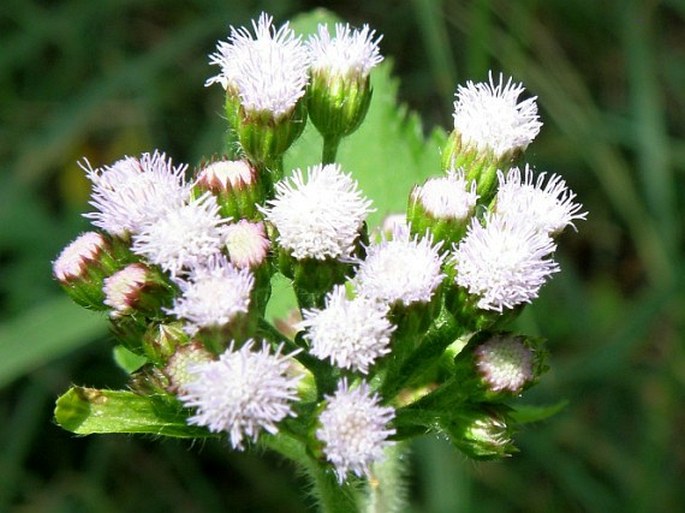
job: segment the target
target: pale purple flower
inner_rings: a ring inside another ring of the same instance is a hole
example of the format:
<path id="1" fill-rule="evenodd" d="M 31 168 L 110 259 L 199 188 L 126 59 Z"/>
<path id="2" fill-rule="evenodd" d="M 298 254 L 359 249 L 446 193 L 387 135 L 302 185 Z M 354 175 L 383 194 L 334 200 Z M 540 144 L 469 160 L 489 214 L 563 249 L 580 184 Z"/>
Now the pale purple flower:
<path id="1" fill-rule="evenodd" d="M 372 464 L 382 459 L 384 449 L 394 442 L 387 439 L 397 431 L 389 426 L 395 415 L 395 409 L 389 406 L 382 406 L 380 397 L 371 391 L 367 383 L 363 382 L 353 388 L 348 387 L 347 380 L 343 379 L 339 383 L 334 396 L 326 396 L 326 406 L 319 416 L 320 427 L 316 430 L 316 437 L 324 444 L 323 452 L 327 459 L 333 466 L 339 482 L 343 483 L 350 472 L 360 477 L 368 475 Z"/>
<path id="2" fill-rule="evenodd" d="M 304 337 L 311 345 L 310 353 L 320 359 L 329 359 L 335 366 L 346 369 L 351 369 L 367 375 L 370 366 L 379 358 L 389 353 L 391 337 L 395 328 L 387 318 L 388 308 L 380 303 L 363 297 L 347 300 L 344 286 L 336 286 L 326 297 L 324 309 L 304 310 L 303 315 L 304 320 L 298 325 L 298 329 L 306 329 Z"/>
<path id="3" fill-rule="evenodd" d="M 392 239 L 383 241 L 379 244 L 372 244 L 367 250 L 366 258 L 361 263 L 354 280 L 359 295 L 391 305 L 398 303 L 407 306 L 417 302 L 426 303 L 430 301 L 445 276 L 442 272 L 443 257 L 439 252 L 442 243 L 434 244 L 431 236 L 427 235 L 421 238 L 411 237 L 407 230 L 397 229 Z"/>
<path id="4" fill-rule="evenodd" d="M 502 171 L 498 171 L 499 186 L 495 201 L 495 211 L 500 215 L 507 217 L 516 217 L 523 223 L 531 223 L 540 231 L 552 236 L 558 234 L 566 227 L 570 225 L 575 228 L 574 220 L 586 220 L 587 212 L 582 212 L 582 205 L 574 202 L 576 196 L 574 192 L 569 189 L 562 177 L 556 174 L 548 175 L 544 172 L 538 174 L 536 179 L 532 168 L 526 165 L 523 171 L 516 167 L 510 169 L 505 175 Z"/>
<path id="5" fill-rule="evenodd" d="M 353 251 L 365 218 L 372 210 L 370 201 L 364 197 L 351 175 L 343 172 L 338 164 L 315 165 L 307 169 L 306 178 L 300 169 L 295 170 L 293 176 L 277 183 L 275 199 L 267 201 L 267 208 L 263 209 L 266 220 L 274 224 L 278 232 L 278 241 L 281 246 L 290 251 L 296 259 L 311 258 L 321 260 L 328 258 L 336 259 L 350 257 Z"/>
<path id="6" fill-rule="evenodd" d="M 243 219 L 236 223 L 225 226 L 225 241 L 231 263 L 240 268 L 253 268 L 262 264 L 267 257 L 270 246 L 270 242 L 266 235 L 263 222 L 255 223 Z"/>
<path id="7" fill-rule="evenodd" d="M 245 439 L 256 441 L 262 430 L 275 435 L 278 431 L 277 424 L 285 418 L 296 416 L 291 404 L 298 400 L 297 387 L 302 376 L 292 372 L 292 355 L 282 355 L 280 346 L 273 355 L 267 345 L 263 344 L 261 350 L 253 350 L 254 341 L 250 340 L 239 349 L 234 349 L 234 343 L 215 361 L 197 364 L 189 368 L 192 377 L 184 385 L 179 398 L 186 407 L 194 408 L 196 413 L 188 419 L 188 424 L 204 426 L 211 432 L 228 432 L 231 445 L 236 449 L 243 450 Z"/>
<path id="8" fill-rule="evenodd" d="M 499 81 L 495 83 L 492 72 L 489 72 L 489 82 L 475 83 L 468 81 L 465 86 L 458 86 L 454 108 L 454 128 L 460 135 L 464 144 L 475 147 L 480 152 L 491 151 L 498 158 L 516 150 L 524 150 L 537 135 L 542 125 L 539 119 L 535 96 L 519 102 L 519 98 L 525 89 L 521 83 L 514 83 L 510 77 L 505 83 L 503 74 L 499 74 Z"/>
<path id="9" fill-rule="evenodd" d="M 144 152 L 140 158 L 126 157 L 109 166 L 93 169 L 87 159 L 82 166 L 93 185 L 90 203 L 97 210 L 83 215 L 92 220 L 93 225 L 101 228 L 112 235 L 122 237 L 139 233 L 144 227 L 156 222 L 169 211 L 182 207 L 189 197 L 190 185 L 186 184 L 185 177 L 186 165 L 174 166 L 164 153 L 156 151 L 152 154 Z"/>
<path id="10" fill-rule="evenodd" d="M 372 68 L 382 62 L 383 58 L 380 54 L 378 45 L 383 36 L 375 37 L 375 31 L 370 29 L 368 25 L 363 25 L 362 29 L 352 29 L 349 24 L 335 23 L 335 36 L 331 37 L 327 25 L 320 24 L 316 33 L 309 38 L 306 44 L 309 51 L 312 71 L 324 73 L 335 76 L 367 78 Z"/>
<path id="11" fill-rule="evenodd" d="M 478 308 L 500 312 L 524 303 L 529 303 L 538 296 L 539 290 L 552 274 L 559 271 L 558 265 L 551 257 L 557 246 L 548 235 L 537 230 L 530 224 L 518 222 L 515 218 L 504 217 L 491 214 L 485 217 L 484 224 L 474 218 L 466 234 L 454 252 L 452 258 L 457 272 L 456 283 L 478 298 Z"/>
<path id="12" fill-rule="evenodd" d="M 189 203 L 168 211 L 154 223 L 148 224 L 133 239 L 132 249 L 135 253 L 144 257 L 164 270 L 170 272 L 172 276 L 181 274 L 193 267 L 201 265 L 214 255 L 220 253 L 224 245 L 224 231 L 223 226 L 228 220 L 220 217 L 217 201 L 209 192 Z"/>
<path id="13" fill-rule="evenodd" d="M 215 256 L 203 265 L 194 267 L 186 278 L 175 280 L 181 290 L 181 295 L 176 298 L 172 308 L 166 311 L 185 322 L 185 330 L 191 336 L 203 328 L 223 327 L 230 324 L 238 315 L 247 313 L 250 305 L 250 298 L 255 279 L 248 269 L 239 269 L 230 263 L 222 256 Z"/>
<path id="14" fill-rule="evenodd" d="M 231 26 L 228 41 L 218 41 L 216 52 L 210 55 L 210 63 L 220 66 L 221 70 L 219 74 L 207 80 L 206 87 L 217 82 L 225 89 L 231 88 L 236 91 L 245 110 L 252 112 L 268 112 L 275 118 L 279 118 L 291 112 L 300 98 L 304 96 L 307 83 L 309 62 L 306 48 L 287 22 L 277 29 L 273 26 L 273 17 L 263 12 L 257 22 L 252 22 L 254 35 L 245 27 L 236 28 Z"/>

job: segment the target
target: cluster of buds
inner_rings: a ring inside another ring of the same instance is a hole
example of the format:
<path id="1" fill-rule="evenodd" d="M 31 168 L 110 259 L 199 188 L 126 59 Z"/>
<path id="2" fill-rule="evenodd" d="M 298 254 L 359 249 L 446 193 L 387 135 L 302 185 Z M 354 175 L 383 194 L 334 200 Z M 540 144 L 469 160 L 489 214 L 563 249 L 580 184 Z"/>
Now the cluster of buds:
<path id="1" fill-rule="evenodd" d="M 165 396 L 178 403 L 190 425 L 226 435 L 233 449 L 241 450 L 268 438 L 289 437 L 303 445 L 305 453 L 342 483 L 370 475 L 388 447 L 398 441 L 438 429 L 449 436 L 455 446 L 474 458 L 501 457 L 513 452 L 511 401 L 536 382 L 545 369 L 542 341 L 503 331 L 503 326 L 539 295 L 540 288 L 560 268 L 554 260 L 557 235 L 586 215 L 562 179 L 516 163 L 541 128 L 534 97 L 519 101 L 524 86 L 503 78 L 457 88 L 453 129 L 437 176 L 416 187 L 409 193 L 407 214 L 380 236 L 369 235 L 365 218 L 374 210 L 351 174 L 334 161 L 339 142 L 363 123 L 371 98 L 370 71 L 382 61 L 375 31 L 336 24 L 334 37 L 324 25 L 305 42 L 286 24 L 276 29 L 270 16 L 263 13 L 250 29 L 231 27 L 228 40 L 219 42 L 209 61 L 221 70 L 206 82 L 224 88 L 232 155 L 202 163 L 192 175 L 158 150 L 95 169 L 86 160 L 82 165 L 92 184 L 92 229 L 67 246 L 54 262 L 54 276 L 74 300 L 87 308 L 108 312 L 113 334 L 121 344 L 147 361 L 132 377 L 132 387 L 140 394 Z M 283 155 L 302 131 L 308 117 L 324 139 L 321 164 L 283 176 Z M 272 294 L 271 281 L 278 272 L 291 280 L 298 303 L 297 319 L 280 331 L 264 317 Z"/>

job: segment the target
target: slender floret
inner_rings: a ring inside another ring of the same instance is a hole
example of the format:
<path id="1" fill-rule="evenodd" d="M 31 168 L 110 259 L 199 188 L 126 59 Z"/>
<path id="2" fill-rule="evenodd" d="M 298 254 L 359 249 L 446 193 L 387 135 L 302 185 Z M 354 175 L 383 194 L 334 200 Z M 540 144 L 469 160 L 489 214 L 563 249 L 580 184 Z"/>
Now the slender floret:
<path id="1" fill-rule="evenodd" d="M 144 152 L 140 158 L 126 157 L 109 166 L 93 169 L 87 159 L 82 166 L 93 185 L 90 203 L 97 211 L 84 214 L 96 226 L 115 236 L 123 237 L 139 233 L 144 227 L 156 222 L 170 210 L 180 208 L 188 199 L 190 187 L 185 181 L 185 173 L 187 165 L 173 166 L 172 161 L 163 153 L 156 151 L 152 154 Z"/>
<path id="2" fill-rule="evenodd" d="M 280 346 L 273 355 L 265 343 L 259 351 L 253 351 L 254 341 L 250 340 L 239 349 L 234 349 L 234 343 L 215 361 L 199 364 L 189 369 L 193 375 L 190 382 L 185 383 L 179 398 L 185 405 L 196 409 L 195 414 L 188 419 L 188 424 L 204 426 L 212 432 L 228 432 L 232 447 L 243 450 L 245 438 L 255 441 L 263 430 L 273 435 L 278 432 L 277 423 L 289 416 L 296 416 L 290 404 L 298 399 L 296 389 L 302 375 L 295 375 L 292 371 L 291 355 L 282 355 Z"/>
<path id="3" fill-rule="evenodd" d="M 462 221 L 471 215 L 475 207 L 478 198 L 475 181 L 467 183 L 462 169 L 457 171 L 449 171 L 446 176 L 430 179 L 422 185 L 415 188 L 412 195 L 415 200 L 420 202 L 426 212 L 436 219 L 450 219 Z"/>
<path id="4" fill-rule="evenodd" d="M 168 210 L 165 215 L 152 224 L 148 224 L 138 235 L 134 236 L 132 248 L 135 253 L 147 258 L 151 262 L 160 266 L 163 270 L 168 271 L 173 275 L 177 275 L 193 267 L 201 265 L 213 255 L 220 253 L 224 244 L 224 235 L 223 224 L 228 220 L 219 216 L 219 207 L 214 197 L 209 192 L 193 201 L 173 210 Z"/>
<path id="5" fill-rule="evenodd" d="M 347 300 L 344 286 L 338 285 L 327 295 L 324 309 L 304 310 L 304 320 L 299 324 L 298 329 L 306 329 L 304 337 L 311 345 L 311 354 L 321 359 L 329 358 L 334 365 L 341 368 L 350 369 L 367 374 L 370 366 L 380 357 L 390 352 L 390 341 L 394 327 L 387 318 L 388 308 L 378 302 L 362 297 Z"/>
<path id="6" fill-rule="evenodd" d="M 308 78 L 308 56 L 306 48 L 287 22 L 278 29 L 273 26 L 273 17 L 262 12 L 257 22 L 252 22 L 254 37 L 246 27 L 236 28 L 231 26 L 228 41 L 218 41 L 216 52 L 210 55 L 210 63 L 220 66 L 221 70 L 219 74 L 207 80 L 206 85 L 218 83 L 225 89 L 235 89 L 240 97 L 240 102 L 246 111 L 255 113 L 268 112 L 275 118 L 279 118 L 291 112 L 299 99 L 304 96 Z"/>
<path id="7" fill-rule="evenodd" d="M 352 29 L 348 24 L 336 23 L 335 28 L 335 37 L 331 37 L 327 25 L 319 24 L 318 32 L 310 37 L 306 44 L 309 50 L 312 73 L 322 72 L 331 75 L 339 75 L 353 77 L 363 80 L 367 78 L 372 68 L 379 64 L 383 60 L 378 46 L 382 36 L 375 37 L 375 31 L 370 29 L 368 25 L 363 25 L 362 30 Z"/>
<path id="8" fill-rule="evenodd" d="M 529 303 L 537 297 L 541 287 L 552 274 L 559 271 L 558 265 L 551 257 L 557 246 L 547 234 L 539 232 L 530 224 L 518 222 L 518 219 L 489 214 L 483 224 L 477 219 L 473 220 L 465 237 L 456 249 L 452 257 L 457 274 L 456 283 L 478 297 L 477 306 L 482 309 L 501 312 L 524 303 Z"/>
<path id="9" fill-rule="evenodd" d="M 575 228 L 574 220 L 586 220 L 587 212 L 582 212 L 582 205 L 573 201 L 577 195 L 569 189 L 561 176 L 554 174 L 548 177 L 547 173 L 542 172 L 535 178 L 532 168 L 526 165 L 523 171 L 516 167 L 510 169 L 505 176 L 504 172 L 498 171 L 499 187 L 495 201 L 495 211 L 500 215 L 520 218 L 520 222 L 533 224 L 538 230 L 551 236 L 557 235 L 569 225 Z"/>
<path id="10" fill-rule="evenodd" d="M 519 102 L 519 98 L 525 89 L 521 83 L 514 83 L 510 77 L 505 83 L 503 74 L 499 74 L 499 81 L 495 83 L 492 72 L 489 73 L 489 82 L 475 83 L 468 81 L 465 86 L 458 86 L 454 108 L 454 128 L 460 135 L 464 144 L 475 147 L 480 152 L 491 151 L 497 159 L 517 150 L 525 150 L 539 132 L 542 124 L 539 120 L 536 97 L 532 97 Z"/>
<path id="11" fill-rule="evenodd" d="M 381 399 L 376 393 L 372 393 L 367 383 L 362 382 L 354 388 L 348 387 L 347 380 L 343 379 L 339 382 L 337 390 L 333 396 L 326 396 L 327 404 L 319 418 L 320 426 L 316 433 L 317 438 L 324 444 L 323 451 L 328 461 L 332 463 L 339 482 L 344 483 L 350 471 L 360 477 L 368 475 L 371 464 L 382 459 L 384 448 L 393 443 L 388 438 L 397 432 L 388 425 L 394 419 L 395 411 L 391 406 L 381 406 Z"/>
<path id="12" fill-rule="evenodd" d="M 370 246 L 367 251 L 366 259 L 361 263 L 355 278 L 358 293 L 362 296 L 392 305 L 398 303 L 408 306 L 416 302 L 428 303 L 445 276 L 440 269 L 444 259 L 439 252 L 441 243 L 433 245 L 432 237 L 428 235 L 422 238 L 410 237 L 409 231 L 397 229 L 392 238 Z"/>
<path id="13" fill-rule="evenodd" d="M 338 164 L 310 166 L 305 177 L 301 170 L 296 169 L 292 177 L 276 184 L 276 197 L 268 202 L 264 210 L 265 218 L 274 224 L 278 232 L 278 241 L 281 246 L 290 251 L 296 259 L 311 258 L 321 260 L 328 258 L 335 259 L 349 257 L 353 251 L 365 218 L 372 210 L 370 201 L 364 197 L 350 174 L 344 173 Z"/>
<path id="14" fill-rule="evenodd" d="M 492 392 L 507 391 L 513 393 L 520 393 L 525 385 L 533 379 L 533 352 L 517 337 L 509 335 L 501 335 L 494 337 L 479 345 L 475 350 L 476 367 Z"/>
<path id="15" fill-rule="evenodd" d="M 177 297 L 172 308 L 167 311 L 185 322 L 185 331 L 192 336 L 199 330 L 205 328 L 220 328 L 229 324 L 237 315 L 247 313 L 250 303 L 250 295 L 255 281 L 248 269 L 237 269 L 222 256 L 214 256 L 204 265 L 193 268 L 186 279 L 178 279 L 177 283 L 181 290 L 181 295 Z"/>

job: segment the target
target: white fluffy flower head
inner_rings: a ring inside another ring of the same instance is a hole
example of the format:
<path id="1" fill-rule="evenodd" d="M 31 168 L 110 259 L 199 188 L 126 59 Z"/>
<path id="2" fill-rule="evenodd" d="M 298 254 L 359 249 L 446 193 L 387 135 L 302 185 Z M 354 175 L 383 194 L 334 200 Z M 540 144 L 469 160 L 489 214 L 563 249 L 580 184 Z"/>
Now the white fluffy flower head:
<path id="1" fill-rule="evenodd" d="M 84 214 L 96 226 L 115 236 L 124 236 L 138 233 L 146 226 L 157 221 L 169 211 L 181 207 L 188 198 L 190 187 L 185 181 L 185 172 L 188 165 L 173 166 L 171 159 L 167 159 L 165 154 L 156 151 L 152 154 L 143 153 L 140 158 L 126 157 L 105 168 L 93 169 L 87 159 L 82 166 L 93 185 L 90 203 L 97 211 Z"/>
<path id="2" fill-rule="evenodd" d="M 501 73 L 496 84 L 490 71 L 489 82 L 475 83 L 469 80 L 465 86 L 458 86 L 454 108 L 454 128 L 461 136 L 464 143 L 475 147 L 480 151 L 492 151 L 497 158 L 516 150 L 524 150 L 538 134 L 542 125 L 539 119 L 535 96 L 519 102 L 518 99 L 525 89 L 521 83 L 513 83 L 511 77 L 505 82 Z"/>
<path id="3" fill-rule="evenodd" d="M 254 37 L 246 27 L 237 28 L 230 26 L 230 35 L 227 42 L 221 41 L 217 44 L 217 51 L 210 55 L 210 63 L 222 67 L 219 74 L 207 80 L 206 86 L 219 82 L 225 88 L 235 88 L 239 95 L 242 106 L 249 112 L 269 112 L 274 118 L 279 118 L 291 112 L 297 102 L 304 94 L 308 79 L 308 56 L 306 48 L 287 22 L 278 29 L 273 26 L 273 18 L 263 11 L 257 22 L 252 22 Z"/>
<path id="4" fill-rule="evenodd" d="M 353 29 L 348 24 L 336 23 L 335 28 L 335 37 L 331 37 L 327 25 L 319 24 L 317 34 L 312 35 L 306 43 L 310 53 L 311 67 L 313 72 L 322 72 L 334 75 L 367 78 L 372 68 L 382 62 L 383 58 L 380 54 L 378 45 L 383 36 L 375 38 L 375 31 L 371 30 L 368 25 L 364 25 L 361 30 Z"/>
<path id="5" fill-rule="evenodd" d="M 320 359 L 329 358 L 333 364 L 341 368 L 350 369 L 367 374 L 370 366 L 380 357 L 390 352 L 390 341 L 394 327 L 387 318 L 388 308 L 378 302 L 361 297 L 350 299 L 346 298 L 345 287 L 338 285 L 327 295 L 324 309 L 304 310 L 304 320 L 298 325 L 298 329 L 307 329 L 304 337 L 311 345 L 311 354 Z"/>
<path id="6" fill-rule="evenodd" d="M 572 225 L 575 229 L 574 220 L 585 220 L 588 212 L 581 212 L 582 205 L 573 201 L 576 196 L 567 186 L 561 176 L 553 173 L 547 180 L 547 175 L 544 171 L 535 178 L 532 170 L 527 164 L 523 172 L 517 167 L 510 169 L 505 176 L 504 172 L 498 171 L 499 186 L 495 202 L 495 210 L 500 215 L 520 218 L 520 222 L 527 222 L 533 224 L 540 231 L 552 236 L 558 234 L 566 227 Z"/>
<path id="7" fill-rule="evenodd" d="M 478 298 L 477 306 L 482 309 L 501 312 L 523 303 L 529 303 L 538 296 L 539 290 L 551 274 L 559 271 L 558 264 L 550 257 L 557 247 L 549 236 L 536 230 L 534 226 L 519 222 L 515 219 L 496 215 L 488 215 L 485 220 L 485 225 L 474 218 L 466 234 L 453 254 L 453 259 L 457 273 L 456 282 Z"/>
<path id="8" fill-rule="evenodd" d="M 217 360 L 199 364 L 189 369 L 194 378 L 184 385 L 179 399 L 187 406 L 197 410 L 188 420 L 188 424 L 204 426 L 212 432 L 227 432 L 234 449 L 244 449 L 244 439 L 256 440 L 262 430 L 275 435 L 278 431 L 277 423 L 289 416 L 295 416 L 290 404 L 298 399 L 296 389 L 302 376 L 291 373 L 291 355 L 280 355 L 281 347 L 272 355 L 265 343 L 259 351 L 252 351 L 254 342 L 250 340 L 242 347 L 234 351 L 234 342 Z"/>
<path id="9" fill-rule="evenodd" d="M 522 389 L 533 377 L 533 353 L 523 342 L 514 336 L 506 335 L 498 335 L 481 344 L 475 349 L 476 367 L 488 384 L 490 389 L 495 392 L 505 390 L 518 394 Z"/>
<path id="10" fill-rule="evenodd" d="M 254 282 L 254 278 L 248 269 L 238 269 L 231 264 L 222 256 L 215 256 L 204 265 L 193 268 L 187 279 L 178 279 L 177 282 L 183 293 L 175 299 L 172 309 L 167 312 L 186 322 L 185 329 L 192 337 L 199 329 L 206 328 L 227 326 L 238 314 L 247 313 L 250 302 L 250 296 Z"/>
<path id="11" fill-rule="evenodd" d="M 224 242 L 223 225 L 227 220 L 220 217 L 218 205 L 214 196 L 209 193 L 205 194 L 193 201 L 176 209 L 167 211 L 165 215 L 152 224 L 148 224 L 138 235 L 134 236 L 132 248 L 135 253 L 145 257 L 151 262 L 174 275 L 178 275 L 185 270 L 200 265 L 213 255 L 220 253 Z"/>
<path id="12" fill-rule="evenodd" d="M 340 483 L 344 482 L 349 471 L 360 477 L 368 474 L 372 464 L 382 459 L 384 448 L 393 443 L 388 437 L 394 435 L 396 431 L 387 425 L 394 419 L 395 413 L 394 408 L 387 406 L 381 406 L 379 396 L 371 392 L 367 383 L 363 382 L 353 389 L 349 388 L 345 378 L 339 382 L 338 388 L 333 396 L 326 396 L 327 404 L 319 418 L 321 426 L 316 432 L 317 438 L 324 444 L 323 451 L 328 461 L 332 463 Z"/>
<path id="13" fill-rule="evenodd" d="M 358 292 L 361 296 L 380 301 L 389 305 L 400 303 L 407 307 L 416 302 L 428 303 L 445 276 L 440 269 L 444 259 L 439 252 L 441 244 L 433 245 L 431 236 L 427 235 L 422 238 L 411 237 L 407 230 L 397 229 L 392 238 L 370 246 L 367 251 L 366 259 L 362 261 L 355 278 L 355 282 Z"/>
<path id="14" fill-rule="evenodd" d="M 298 259 L 311 258 L 321 260 L 328 258 L 345 258 L 351 255 L 364 220 L 371 211 L 371 202 L 363 196 L 350 174 L 343 173 L 338 164 L 316 165 L 307 169 L 307 179 L 298 168 L 291 178 L 283 180 L 276 184 L 276 194 L 274 199 L 267 202 L 267 207 L 264 211 L 265 218 L 276 226 L 278 233 L 278 242 Z"/>
<path id="15" fill-rule="evenodd" d="M 415 199 L 421 202 L 424 209 L 436 219 L 452 219 L 462 221 L 471 215 L 475 207 L 478 198 L 475 180 L 468 184 L 464 176 L 463 170 L 449 171 L 446 176 L 430 179 L 422 185 L 415 188 L 412 194 Z"/>
<path id="16" fill-rule="evenodd" d="M 82 234 L 64 248 L 53 264 L 53 273 L 56 279 L 63 283 L 81 276 L 86 272 L 88 263 L 96 259 L 98 255 L 104 251 L 106 243 L 102 235 L 96 232 L 87 232 Z"/>

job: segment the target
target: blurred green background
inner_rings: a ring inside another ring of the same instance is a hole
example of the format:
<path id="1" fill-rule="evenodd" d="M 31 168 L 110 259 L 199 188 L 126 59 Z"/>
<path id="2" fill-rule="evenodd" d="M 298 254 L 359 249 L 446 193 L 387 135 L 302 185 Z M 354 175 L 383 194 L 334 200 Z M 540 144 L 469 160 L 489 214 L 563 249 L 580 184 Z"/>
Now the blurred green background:
<path id="1" fill-rule="evenodd" d="M 264 8 L 280 23 L 300 12 L 324 5 L 355 25 L 367 22 L 385 36 L 381 46 L 401 80 L 400 99 L 422 115 L 425 129 L 450 126 L 452 97 L 457 83 L 485 79 L 488 69 L 510 73 L 537 96 L 545 127 L 526 157 L 538 167 L 562 173 L 590 213 L 588 221 L 563 236 L 558 257 L 563 269 L 518 321 L 521 329 L 548 337 L 553 369 L 526 399 L 539 404 L 568 398 L 568 408 L 544 423 L 527 428 L 518 438 L 521 453 L 503 462 L 470 463 L 440 440 L 418 440 L 410 463 L 412 512 L 685 512 L 685 385 L 683 204 L 685 157 L 685 2 L 624 0 L 470 1 L 407 0 L 354 2 L 167 0 L 3 0 L 0 11 L 0 420 L 0 512 L 108 513 L 113 512 L 299 512 L 311 507 L 302 478 L 276 457 L 236 454 L 220 443 L 194 444 L 119 436 L 76 438 L 53 425 L 53 400 L 72 383 L 114 388 L 123 384 L 126 376 L 113 365 L 104 319 L 73 306 L 50 278 L 50 261 L 84 228 L 88 186 L 75 162 L 84 155 L 97 165 L 159 147 L 179 162 L 196 163 L 201 156 L 220 151 L 223 128 L 220 94 L 202 84 L 214 72 L 205 58 L 230 24 L 243 25 Z"/>

